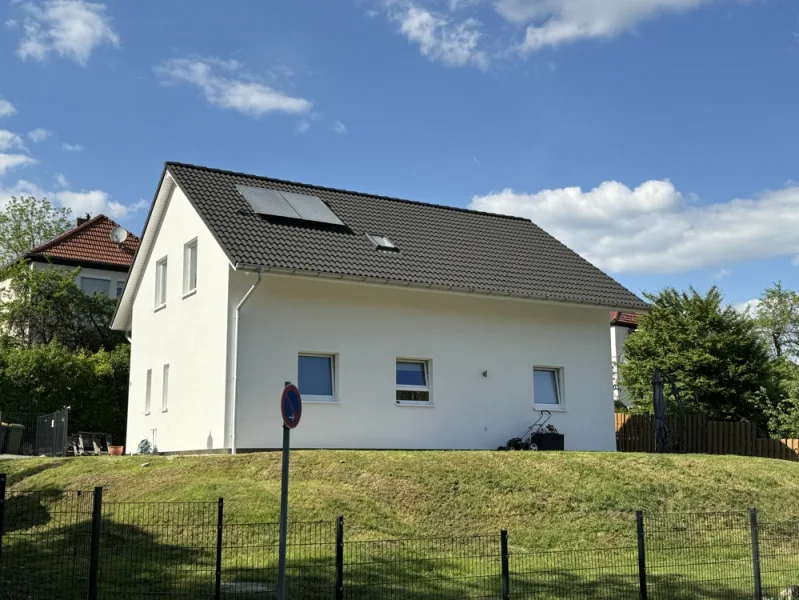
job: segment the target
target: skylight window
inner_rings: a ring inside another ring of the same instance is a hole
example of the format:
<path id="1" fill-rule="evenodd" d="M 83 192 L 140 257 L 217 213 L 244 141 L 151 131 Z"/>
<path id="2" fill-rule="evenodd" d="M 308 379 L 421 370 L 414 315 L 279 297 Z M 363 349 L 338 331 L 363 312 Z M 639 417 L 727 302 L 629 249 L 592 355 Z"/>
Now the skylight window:
<path id="1" fill-rule="evenodd" d="M 379 249 L 392 250 L 399 250 L 396 246 L 388 237 L 384 235 L 374 234 L 367 234 L 368 239 Z"/>

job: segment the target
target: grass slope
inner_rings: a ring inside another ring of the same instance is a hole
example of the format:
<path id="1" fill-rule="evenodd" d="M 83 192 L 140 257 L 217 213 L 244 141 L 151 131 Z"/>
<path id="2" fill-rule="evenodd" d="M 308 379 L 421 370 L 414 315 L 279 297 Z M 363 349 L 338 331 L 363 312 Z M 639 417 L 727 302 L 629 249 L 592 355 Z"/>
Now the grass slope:
<path id="1" fill-rule="evenodd" d="M 795 560 L 799 530 L 783 524 L 799 518 L 799 464 L 783 461 L 731 456 L 662 456 L 637 454 L 562 453 L 301 451 L 292 453 L 290 515 L 292 521 L 332 521 L 337 515 L 345 516 L 348 548 L 358 548 L 357 540 L 488 535 L 491 554 L 501 528 L 510 531 L 511 571 L 519 572 L 516 598 L 637 598 L 634 512 L 640 509 L 651 515 L 652 542 L 660 572 L 653 572 L 652 581 L 666 598 L 751 598 L 751 555 L 746 514 L 734 516 L 736 531 L 697 531 L 679 542 L 696 546 L 687 553 L 656 532 L 658 514 L 703 511 L 730 512 L 757 507 L 763 521 L 780 521 L 780 537 L 763 542 L 791 556 L 789 564 L 772 563 L 771 589 L 799 581 L 799 560 Z M 222 495 L 227 523 L 260 523 L 277 521 L 279 506 L 280 453 L 231 456 L 46 459 L 0 461 L 0 472 L 8 473 L 10 490 L 87 490 L 103 485 L 105 502 L 213 502 Z M 479 585 L 495 585 L 478 571 L 486 566 L 494 570 L 494 560 L 451 562 L 449 568 L 465 587 L 442 588 L 430 596 L 431 580 L 396 571 L 400 563 L 383 564 L 380 571 L 352 584 L 362 590 L 347 597 L 377 597 L 369 578 L 394 577 L 394 585 L 417 585 L 417 592 L 403 587 L 403 598 L 465 598 L 468 586 L 473 586 L 471 597 L 483 597 Z M 110 517 L 108 526 L 136 526 L 125 535 L 142 535 L 146 528 L 133 521 L 114 523 Z M 446 551 L 453 557 L 470 545 L 467 540 Z M 246 564 L 253 556 L 231 554 L 231 559 Z M 156 527 L 153 534 L 157 543 L 169 542 Z M 326 597 L 325 593 L 301 593 L 298 598 Z M 574 551 L 561 556 L 546 551 L 559 549 Z M 157 579 L 167 582 L 170 574 L 162 571 Z M 253 571 L 249 576 L 256 579 L 265 575 Z M 702 524 L 710 528 L 717 516 Z M 683 530 L 697 526 L 692 520 Z"/>

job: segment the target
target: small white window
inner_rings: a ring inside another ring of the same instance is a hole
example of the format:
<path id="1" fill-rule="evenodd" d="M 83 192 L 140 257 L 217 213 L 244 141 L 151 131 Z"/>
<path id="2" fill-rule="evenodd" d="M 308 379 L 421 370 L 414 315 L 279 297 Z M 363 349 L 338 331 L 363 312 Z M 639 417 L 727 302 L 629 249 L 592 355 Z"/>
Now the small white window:
<path id="1" fill-rule="evenodd" d="M 155 298 L 155 309 L 160 308 L 166 305 L 167 291 L 167 257 L 164 257 L 156 263 L 156 275 Z"/>
<path id="2" fill-rule="evenodd" d="M 197 239 L 195 238 L 184 246 L 183 282 L 183 294 L 186 295 L 196 290 L 197 282 Z"/>
<path id="3" fill-rule="evenodd" d="M 151 410 L 151 403 L 152 381 L 152 369 L 148 369 L 146 373 L 145 408 L 145 415 L 149 415 Z"/>
<path id="4" fill-rule="evenodd" d="M 536 367 L 534 370 L 534 406 L 549 409 L 554 408 L 562 408 L 563 406 L 561 378 L 562 370 L 558 368 L 546 367 Z"/>
<path id="5" fill-rule="evenodd" d="M 116 296 L 117 298 L 121 297 L 124 291 L 126 282 L 124 281 L 118 281 L 117 284 L 116 292 Z"/>
<path id="6" fill-rule="evenodd" d="M 431 404 L 429 381 L 430 363 L 426 360 L 397 359 L 396 364 L 396 403 L 403 404 L 427 405 Z"/>
<path id="7" fill-rule="evenodd" d="M 304 400 L 323 402 L 335 402 L 335 357 L 331 355 L 309 354 L 299 354 L 298 359 L 298 388 Z"/>
<path id="8" fill-rule="evenodd" d="M 161 411 L 166 413 L 168 406 L 168 398 L 169 376 L 169 364 L 163 365 L 162 388 L 162 400 Z"/>
<path id="9" fill-rule="evenodd" d="M 110 280 L 106 279 L 80 276 L 80 288 L 88 295 L 100 294 L 102 295 L 109 296 Z"/>
<path id="10" fill-rule="evenodd" d="M 367 234 L 368 239 L 379 249 L 393 250 L 397 250 L 396 246 L 387 236 L 378 234 Z"/>

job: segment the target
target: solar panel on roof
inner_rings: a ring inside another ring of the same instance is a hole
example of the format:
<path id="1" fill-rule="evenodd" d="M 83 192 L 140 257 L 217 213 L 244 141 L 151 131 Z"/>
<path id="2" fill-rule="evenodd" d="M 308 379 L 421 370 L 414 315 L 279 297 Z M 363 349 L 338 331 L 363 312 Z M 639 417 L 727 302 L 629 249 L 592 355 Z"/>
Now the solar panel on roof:
<path id="1" fill-rule="evenodd" d="M 336 225 L 345 225 L 321 199 L 315 196 L 281 191 L 267 188 L 239 185 L 235 185 L 238 191 L 250 205 L 254 212 L 261 214 L 314 222 L 318 222 Z"/>

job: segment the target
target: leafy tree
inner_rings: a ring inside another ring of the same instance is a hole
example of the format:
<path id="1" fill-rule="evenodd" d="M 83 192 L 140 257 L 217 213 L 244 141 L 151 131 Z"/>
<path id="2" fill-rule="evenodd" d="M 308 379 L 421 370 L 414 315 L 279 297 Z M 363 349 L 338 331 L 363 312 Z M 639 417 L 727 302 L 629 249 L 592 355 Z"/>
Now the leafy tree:
<path id="1" fill-rule="evenodd" d="M 755 318 L 759 328 L 767 339 L 773 353 L 777 358 L 784 356 L 799 357 L 799 295 L 794 291 L 783 288 L 781 282 L 777 282 L 774 286 L 765 290 L 755 311 Z"/>
<path id="2" fill-rule="evenodd" d="M 776 399 L 775 405 L 771 412 L 769 427 L 774 435 L 779 438 L 799 438 L 799 366 L 783 356 L 773 361 L 772 366 L 774 374 L 774 387 L 772 394 Z"/>
<path id="3" fill-rule="evenodd" d="M 12 196 L 4 208 L 0 212 L 0 264 L 5 264 L 24 255 L 29 250 L 47 241 L 68 230 L 71 226 L 70 219 L 71 213 L 70 209 L 61 207 L 54 207 L 46 198 L 38 199 L 34 197 Z"/>
<path id="4" fill-rule="evenodd" d="M 124 440 L 127 407 L 129 372 L 129 345 L 123 344 L 110 351 L 100 350 L 93 354 L 83 350 L 73 351 L 56 342 L 28 347 L 4 348 L 0 355 L 0 407 L 4 411 L 43 414 L 70 407 L 70 431 L 88 430 L 111 433 L 115 442 Z"/>
<path id="5" fill-rule="evenodd" d="M 624 351 L 626 359 L 620 366 L 621 380 L 633 399 L 633 411 L 649 413 L 652 409 L 652 375 L 655 368 L 674 378 L 686 411 L 703 412 L 714 419 L 747 419 L 765 426 L 770 374 L 768 353 L 752 319 L 725 304 L 718 288 L 714 286 L 703 295 L 691 288 L 685 293 L 669 287 L 657 294 L 645 294 L 652 305 L 651 311 L 643 317 L 636 332 L 627 339 Z M 669 386 L 665 388 L 666 400 L 670 410 L 678 408 Z"/>
<path id="6" fill-rule="evenodd" d="M 7 346 L 22 345 L 29 348 L 37 344 L 48 344 L 55 340 L 70 350 L 86 350 L 111 349 L 125 341 L 122 333 L 109 330 L 115 307 L 115 301 L 101 294 L 87 295 L 74 282 L 79 270 L 70 270 L 57 267 L 41 268 L 24 260 L 9 266 L 6 273 L 8 278 L 4 301 L 0 304 L 0 340 Z"/>

